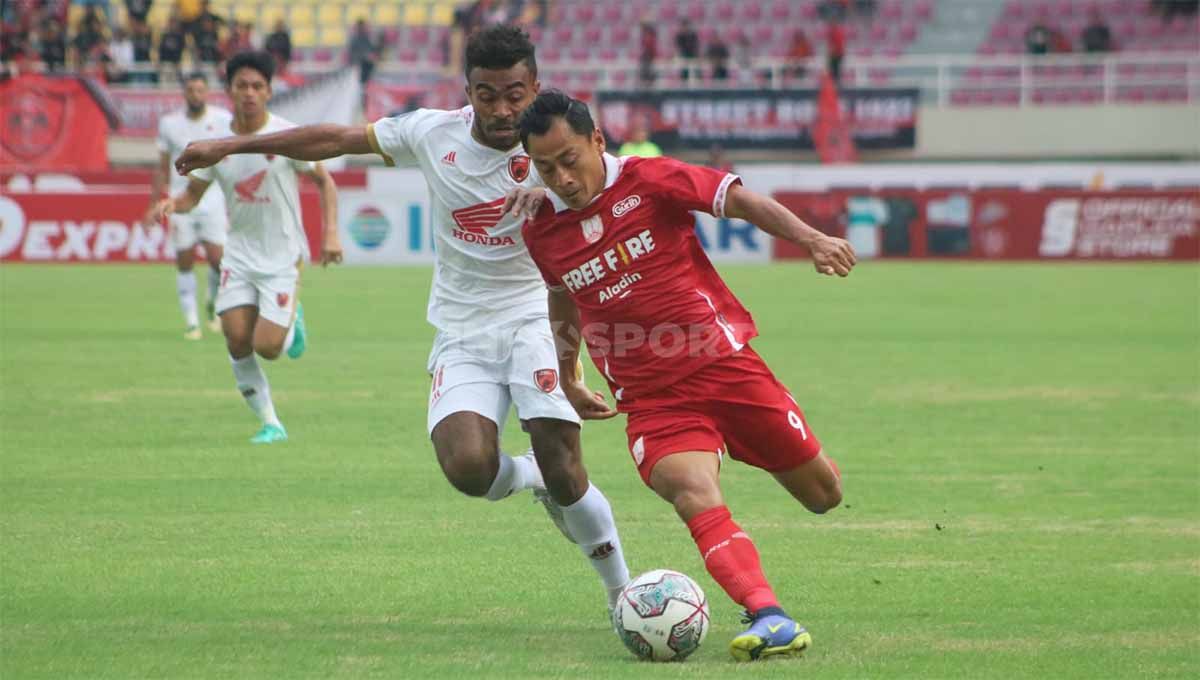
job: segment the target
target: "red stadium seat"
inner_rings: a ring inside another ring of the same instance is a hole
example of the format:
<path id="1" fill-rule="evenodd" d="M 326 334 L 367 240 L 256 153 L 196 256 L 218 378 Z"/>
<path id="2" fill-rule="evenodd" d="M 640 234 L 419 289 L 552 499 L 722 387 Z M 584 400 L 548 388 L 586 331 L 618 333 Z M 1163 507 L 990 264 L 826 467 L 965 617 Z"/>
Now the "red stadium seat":
<path id="1" fill-rule="evenodd" d="M 576 22 L 585 25 L 592 22 L 595 18 L 595 6 L 591 3 L 579 3 L 581 4 L 570 5 L 567 7 L 573 7 L 573 10 L 567 20 Z"/>
<path id="2" fill-rule="evenodd" d="M 736 9 L 733 3 L 727 1 L 723 1 L 716 4 L 714 11 L 714 19 L 724 22 L 731 22 L 734 18 Z M 747 3 L 751 5 L 756 3 Z"/>
<path id="3" fill-rule="evenodd" d="M 769 18 L 775 22 L 785 22 L 790 19 L 791 11 L 790 3 L 786 0 L 775 0 L 772 4 L 769 13 Z"/>
<path id="4" fill-rule="evenodd" d="M 933 11 L 933 7 L 932 0 L 917 0 L 914 9 L 917 17 L 922 20 L 928 20 L 932 17 Z"/>
<path id="5" fill-rule="evenodd" d="M 602 14 L 603 21 L 611 26 L 614 26 L 624 21 L 624 9 L 628 6 L 624 3 L 615 2 L 611 2 L 605 5 Z"/>
<path id="6" fill-rule="evenodd" d="M 750 22 L 754 22 L 759 21 L 762 17 L 762 4 L 759 2 L 744 2 L 736 5 L 740 10 L 740 18 L 745 21 Z"/>
<path id="7" fill-rule="evenodd" d="M 657 19 L 660 24 L 672 24 L 678 21 L 679 15 L 678 5 L 674 1 L 662 3 L 658 5 L 657 14 Z"/>
<path id="8" fill-rule="evenodd" d="M 593 24 L 585 26 L 582 37 L 584 42 L 589 45 L 599 45 L 602 41 L 603 27 L 593 23 Z"/>
<path id="9" fill-rule="evenodd" d="M 622 47 L 627 46 L 633 43 L 633 33 L 632 28 L 627 24 L 621 23 L 610 26 L 610 43 L 616 47 Z"/>
<path id="10" fill-rule="evenodd" d="M 693 0 L 686 8 L 684 15 L 694 23 L 698 24 L 705 20 L 707 9 L 707 3 L 703 0 Z"/>
<path id="11" fill-rule="evenodd" d="M 589 47 L 585 46 L 576 46 L 570 48 L 568 51 L 568 57 L 569 61 L 579 63 L 590 61 L 592 57 Z"/>

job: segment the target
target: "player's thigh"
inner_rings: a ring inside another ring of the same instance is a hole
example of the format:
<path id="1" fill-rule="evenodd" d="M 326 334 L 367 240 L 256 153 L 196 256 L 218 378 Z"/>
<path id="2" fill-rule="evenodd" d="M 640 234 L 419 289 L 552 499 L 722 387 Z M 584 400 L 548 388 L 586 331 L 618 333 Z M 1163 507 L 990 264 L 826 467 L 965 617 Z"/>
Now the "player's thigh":
<path id="1" fill-rule="evenodd" d="M 258 293 L 259 320 L 254 332 L 254 350 L 266 358 L 274 358 L 282 351 L 284 342 L 294 317 L 298 284 L 298 272 L 288 272 L 280 275 L 258 278 L 255 283 Z"/>
<path id="2" fill-rule="evenodd" d="M 558 421 L 578 427 L 580 419 L 563 392 L 558 371 L 557 350 L 546 319 L 538 319 L 527 323 L 516 331 L 508 357 L 505 380 L 509 384 L 514 404 L 523 423 L 538 419 Z"/>
<path id="3" fill-rule="evenodd" d="M 509 398 L 505 386 L 490 382 L 445 383 L 446 369 L 439 374 L 435 374 L 431 392 L 428 421 L 430 436 L 440 466 L 449 480 L 465 492 L 475 491 L 475 496 L 485 493 L 498 468 L 499 439 L 509 407 Z"/>
<path id="4" fill-rule="evenodd" d="M 176 253 L 183 251 L 190 251 L 194 248 L 198 241 L 195 218 L 189 214 L 173 214 L 168 217 L 168 229 L 170 233 L 170 242 Z"/>
<path id="5" fill-rule="evenodd" d="M 705 510 L 724 505 L 724 501 L 719 484 L 720 457 L 713 450 L 675 452 L 661 458 L 654 466 L 649 475 L 649 484 L 656 493 L 673 506 L 682 520 L 686 522 Z"/>
<path id="6" fill-rule="evenodd" d="M 201 243 L 205 253 L 205 257 L 209 267 L 219 271 L 223 255 L 223 245 L 213 243 L 206 241 L 202 241 Z"/>
<path id="7" fill-rule="evenodd" d="M 630 453 L 643 481 L 665 499 L 679 509 L 705 503 L 712 499 L 714 486 L 702 483 L 705 476 L 687 472 L 692 469 L 695 456 L 682 454 L 702 452 L 705 459 L 702 469 L 719 470 L 724 447 L 723 439 L 711 417 L 681 405 L 646 408 L 635 403 L 628 406 L 626 432 Z"/>
<path id="8" fill-rule="evenodd" d="M 223 334 L 226 340 L 227 349 L 232 356 L 239 359 L 250 355 L 253 351 L 253 335 L 257 320 L 257 308 L 250 303 L 224 309 L 220 315 Z"/>

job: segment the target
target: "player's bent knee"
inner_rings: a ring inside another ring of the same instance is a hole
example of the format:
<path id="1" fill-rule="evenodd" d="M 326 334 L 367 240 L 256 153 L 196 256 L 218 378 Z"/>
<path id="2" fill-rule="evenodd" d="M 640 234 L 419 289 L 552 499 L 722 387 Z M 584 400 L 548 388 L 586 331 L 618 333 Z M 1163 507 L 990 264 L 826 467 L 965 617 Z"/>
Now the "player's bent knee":
<path id="1" fill-rule="evenodd" d="M 270 345 L 255 345 L 255 352 L 264 359 L 269 360 L 276 360 L 282 352 L 282 346 L 272 344 Z"/>
<path id="2" fill-rule="evenodd" d="M 446 480 L 457 490 L 465 495 L 473 497 L 484 497 L 490 488 L 498 471 L 497 461 L 489 461 L 489 456 L 482 451 L 474 452 L 460 451 L 447 456 L 438 456 Z M 490 458 L 496 458 L 493 454 Z"/>

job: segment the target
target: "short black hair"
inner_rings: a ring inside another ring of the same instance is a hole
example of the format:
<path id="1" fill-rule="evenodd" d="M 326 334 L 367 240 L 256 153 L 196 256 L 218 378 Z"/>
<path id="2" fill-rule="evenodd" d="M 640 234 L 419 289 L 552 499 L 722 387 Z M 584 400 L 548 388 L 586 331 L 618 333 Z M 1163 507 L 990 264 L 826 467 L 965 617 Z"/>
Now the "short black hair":
<path id="1" fill-rule="evenodd" d="M 592 134 L 596 127 L 586 103 L 555 89 L 548 89 L 540 92 L 529 107 L 523 113 L 519 122 L 519 134 L 523 146 L 527 146 L 527 140 L 530 135 L 544 135 L 550 128 L 555 118 L 563 118 L 575 133 L 587 136 Z"/>
<path id="2" fill-rule="evenodd" d="M 208 77 L 203 71 L 191 71 L 182 79 L 185 84 L 189 82 L 197 80 L 201 81 L 207 85 L 208 83 Z"/>
<path id="3" fill-rule="evenodd" d="M 231 85 L 236 72 L 243 68 L 250 68 L 259 72 L 266 80 L 270 84 L 275 71 L 275 59 L 271 54 L 265 51 L 258 50 L 240 52 L 228 60 L 226 67 L 225 79 L 227 87 Z"/>
<path id="4" fill-rule="evenodd" d="M 536 78 L 537 70 L 535 48 L 526 32 L 517 26 L 497 24 L 476 32 L 468 39 L 466 47 L 464 76 L 469 77 L 471 70 L 476 67 L 491 70 L 499 70 L 511 68 L 524 60 L 531 75 Z"/>

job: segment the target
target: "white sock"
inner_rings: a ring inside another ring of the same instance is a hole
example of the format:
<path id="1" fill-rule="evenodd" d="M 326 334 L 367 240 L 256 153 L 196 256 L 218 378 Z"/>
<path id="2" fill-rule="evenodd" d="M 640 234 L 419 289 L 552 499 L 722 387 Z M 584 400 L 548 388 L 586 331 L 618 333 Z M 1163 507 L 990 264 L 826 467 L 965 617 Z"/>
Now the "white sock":
<path id="1" fill-rule="evenodd" d="M 258 415 L 263 424 L 281 426 L 270 396 L 270 389 L 265 375 L 258 364 L 253 353 L 246 357 L 239 359 L 231 357 L 231 362 L 238 389 L 242 394 L 250 408 Z"/>
<path id="2" fill-rule="evenodd" d="M 207 301 L 215 303 L 220 283 L 220 275 L 218 271 L 210 267 L 207 270 L 208 296 Z"/>
<path id="3" fill-rule="evenodd" d="M 528 454 L 517 457 L 512 457 L 500 452 L 499 469 L 496 477 L 485 496 L 489 501 L 499 501 L 517 492 L 544 485 L 540 471 L 532 455 Z"/>
<path id="4" fill-rule="evenodd" d="M 595 484 L 590 484 L 586 493 L 574 504 L 562 508 L 566 526 L 577 542 L 582 552 L 599 575 L 608 593 L 610 607 L 614 604 L 621 590 L 630 579 L 610 504 Z"/>
<path id="5" fill-rule="evenodd" d="M 194 275 L 191 271 L 183 272 L 177 271 L 177 291 L 180 307 L 185 319 L 185 323 L 189 328 L 199 326 L 196 296 L 196 283 Z"/>

